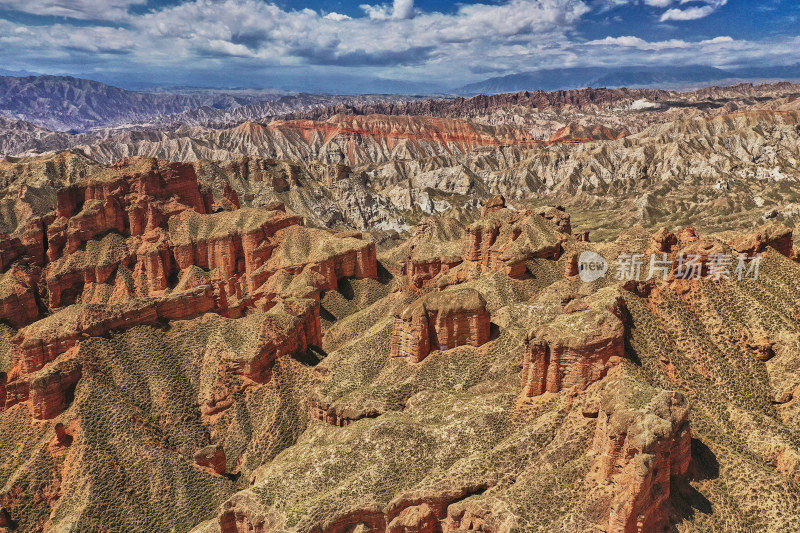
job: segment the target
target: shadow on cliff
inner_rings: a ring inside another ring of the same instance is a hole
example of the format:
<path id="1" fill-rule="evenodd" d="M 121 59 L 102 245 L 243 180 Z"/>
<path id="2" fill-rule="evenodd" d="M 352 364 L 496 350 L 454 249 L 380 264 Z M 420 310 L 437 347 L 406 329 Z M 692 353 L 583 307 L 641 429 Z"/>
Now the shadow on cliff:
<path id="1" fill-rule="evenodd" d="M 643 365 L 640 357 L 632 342 L 633 337 L 633 333 L 637 326 L 631 314 L 625 309 L 623 309 L 623 314 L 622 318 L 624 323 L 626 324 L 624 341 L 625 351 L 625 355 L 635 364 L 640 367 Z"/>
<path id="2" fill-rule="evenodd" d="M 689 481 L 700 481 L 718 479 L 720 472 L 720 466 L 712 450 L 699 439 L 693 438 L 691 443 L 692 463 L 688 477 L 677 481 L 673 485 L 673 502 L 676 521 L 692 520 L 698 512 L 702 514 L 709 515 L 713 513 L 713 505 L 705 496 L 689 483 Z"/>
<path id="3" fill-rule="evenodd" d="M 296 352 L 290 355 L 291 358 L 304 365 L 313 367 L 320 363 L 327 357 L 327 353 L 322 348 L 314 346 L 310 346 L 307 350 Z"/>
<path id="4" fill-rule="evenodd" d="M 337 290 L 345 299 L 350 301 L 355 298 L 355 289 L 353 283 L 357 278 L 344 277 L 338 281 Z M 382 285 L 387 285 L 395 278 L 379 261 L 377 264 L 377 281 Z"/>

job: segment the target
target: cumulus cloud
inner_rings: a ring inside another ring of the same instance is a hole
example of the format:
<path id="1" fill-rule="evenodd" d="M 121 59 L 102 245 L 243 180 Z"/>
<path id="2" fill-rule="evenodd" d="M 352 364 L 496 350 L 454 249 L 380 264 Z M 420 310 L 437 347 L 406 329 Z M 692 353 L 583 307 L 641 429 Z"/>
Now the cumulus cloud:
<path id="1" fill-rule="evenodd" d="M 713 13 L 715 9 L 709 6 L 703 6 L 701 7 L 694 7 L 686 9 L 670 9 L 661 15 L 660 20 L 662 22 L 671 20 L 678 21 L 682 21 L 693 20 L 703 18 Z"/>
<path id="2" fill-rule="evenodd" d="M 413 19 L 416 13 L 414 6 L 414 0 L 394 0 L 392 6 L 384 5 L 371 5 L 365 4 L 360 6 L 371 19 L 376 20 L 401 19 Z"/>
<path id="3" fill-rule="evenodd" d="M 324 18 L 328 20 L 338 21 L 349 20 L 352 18 L 348 16 L 347 15 L 334 12 L 331 13 L 328 13 Z"/>
<path id="4" fill-rule="evenodd" d="M 632 36 L 621 36 L 619 37 L 609 37 L 599 40 L 590 41 L 585 44 L 592 46 L 613 46 L 633 48 L 644 50 L 657 51 L 671 49 L 681 49 L 703 47 L 708 45 L 732 43 L 735 40 L 728 36 L 720 36 L 712 39 L 695 42 L 690 42 L 679 39 L 675 39 L 653 42 L 649 42 L 641 38 Z"/>
<path id="5" fill-rule="evenodd" d="M 68 6 L 85 21 L 51 25 L 14 22 L 0 18 L 0 57 L 5 68 L 76 73 L 69 68 L 91 68 L 93 72 L 165 72 L 170 73 L 235 71 L 249 74 L 268 71 L 272 79 L 284 73 L 330 73 L 427 81 L 435 79 L 448 86 L 457 86 L 486 73 L 504 73 L 571 66 L 695 63 L 700 53 L 705 63 L 722 65 L 754 58 L 791 63 L 798 62 L 798 40 L 750 42 L 723 36 L 701 41 L 674 39 L 651 41 L 632 35 L 581 42 L 574 37 L 578 25 L 598 4 L 583 0 L 500 0 L 476 4 L 463 4 L 450 13 L 427 12 L 409 0 L 370 4 L 361 16 L 350 17 L 337 12 L 323 13 L 309 9 L 286 9 L 267 0 L 188 0 L 142 13 L 131 13 L 128 8 L 142 0 L 102 0 L 75 0 L 29 0 L 26 5 Z M 684 6 L 687 0 L 613 0 L 665 9 L 688 10 L 694 7 L 717 9 L 727 0 L 696 0 L 695 5 Z M 108 5 L 119 23 L 109 27 L 110 15 L 99 15 Z M 0 0 L 0 8 L 11 9 L 23 0 Z M 95 10 L 93 18 L 103 23 L 87 23 L 92 4 Z"/>
<path id="6" fill-rule="evenodd" d="M 0 9 L 16 11 L 38 15 L 47 15 L 88 20 L 117 21 L 127 17 L 129 6 L 146 4 L 147 0 L 7 0 L 0 0 Z"/>
<path id="7" fill-rule="evenodd" d="M 714 13 L 721 7 L 727 4 L 727 0 L 681 0 L 680 4 L 686 4 L 690 2 L 700 1 L 706 4 L 702 6 L 696 6 L 683 9 L 676 8 L 670 9 L 663 13 L 660 18 L 662 22 L 671 20 L 676 21 L 683 21 L 694 20 L 706 17 Z"/>

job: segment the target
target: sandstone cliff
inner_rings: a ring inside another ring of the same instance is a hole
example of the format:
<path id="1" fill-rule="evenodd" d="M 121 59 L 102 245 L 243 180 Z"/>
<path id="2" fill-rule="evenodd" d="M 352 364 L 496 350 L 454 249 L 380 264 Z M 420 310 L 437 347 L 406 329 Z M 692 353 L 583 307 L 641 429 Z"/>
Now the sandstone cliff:
<path id="1" fill-rule="evenodd" d="M 480 346 L 489 340 L 490 332 L 490 320 L 485 301 L 481 294 L 473 289 L 455 289 L 448 291 L 431 293 L 417 301 L 395 316 L 392 337 L 391 357 L 406 357 L 412 362 L 420 362 L 433 350 L 447 350 L 460 346 Z"/>
<path id="2" fill-rule="evenodd" d="M 644 407 L 637 409 L 631 406 L 632 394 L 624 389 L 623 383 L 605 396 L 598 418 L 593 447 L 598 452 L 592 475 L 613 487 L 613 494 L 609 504 L 608 531 L 619 533 L 639 533 L 669 530 L 672 510 L 670 500 L 672 487 L 681 480 L 687 479 L 691 462 L 691 432 L 689 428 L 687 402 L 680 393 L 663 391 L 654 395 Z"/>
<path id="3" fill-rule="evenodd" d="M 604 377 L 610 368 L 619 363 L 625 355 L 626 313 L 625 303 L 618 291 L 607 287 L 590 296 L 572 301 L 566 306 L 564 313 L 548 324 L 541 326 L 529 335 L 523 363 L 522 381 L 524 394 L 529 397 L 536 396 L 549 392 L 555 393 L 564 389 L 585 390 L 588 386 Z"/>

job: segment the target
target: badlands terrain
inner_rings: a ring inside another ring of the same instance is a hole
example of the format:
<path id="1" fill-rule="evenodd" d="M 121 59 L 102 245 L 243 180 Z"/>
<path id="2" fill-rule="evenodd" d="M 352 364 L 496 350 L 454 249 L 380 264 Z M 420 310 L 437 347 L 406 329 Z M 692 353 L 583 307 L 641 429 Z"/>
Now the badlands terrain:
<path id="1" fill-rule="evenodd" d="M 644 89 L 589 89 L 436 99 L 424 98 L 225 95 L 136 97 L 81 83 L 56 103 L 24 98 L 25 92 L 71 82 L 49 79 L 30 82 L 4 103 L 0 120 L 0 513 L 0 531 L 404 533 L 795 531 L 800 515 L 800 252 L 793 241 L 800 204 L 800 87 L 789 83 L 716 87 L 684 93 Z M 758 276 L 680 280 L 680 256 L 695 255 L 705 277 L 717 255 L 761 257 Z M 662 277 L 618 280 L 613 260 L 624 254 L 656 254 L 668 265 Z M 579 259 L 584 252 L 597 253 L 612 263 L 606 276 L 585 282 Z"/>

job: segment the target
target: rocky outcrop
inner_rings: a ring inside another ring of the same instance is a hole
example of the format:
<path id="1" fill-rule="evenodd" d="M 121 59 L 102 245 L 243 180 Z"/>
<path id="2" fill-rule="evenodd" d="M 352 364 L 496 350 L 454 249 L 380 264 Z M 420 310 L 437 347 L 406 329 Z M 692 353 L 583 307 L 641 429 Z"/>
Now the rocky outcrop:
<path id="1" fill-rule="evenodd" d="M 485 218 L 488 214 L 506 207 L 506 201 L 504 196 L 500 195 L 495 195 L 487 200 L 484 204 L 481 211 L 481 217 Z"/>
<path id="2" fill-rule="evenodd" d="M 698 237 L 692 228 L 687 228 L 679 232 L 678 237 L 680 249 L 677 253 L 673 254 L 672 273 L 674 277 L 683 280 L 693 280 L 700 279 L 709 275 L 711 264 L 719 257 L 725 254 L 725 249 L 720 242 L 714 239 L 705 237 Z"/>
<path id="3" fill-rule="evenodd" d="M 37 376 L 30 381 L 30 397 L 33 418 L 40 420 L 52 419 L 64 411 L 70 403 L 76 386 L 82 375 L 81 365 L 74 363 L 67 368 L 58 368 L 53 371 Z"/>
<path id="4" fill-rule="evenodd" d="M 344 427 L 364 418 L 374 418 L 384 413 L 381 410 L 375 409 L 360 410 L 332 405 L 315 394 L 309 400 L 309 418 L 312 420 L 318 420 L 334 426 Z"/>
<path id="5" fill-rule="evenodd" d="M 222 355 L 222 363 L 228 373 L 242 376 L 256 382 L 261 382 L 274 361 L 280 357 L 305 350 L 310 346 L 321 346 L 319 303 L 313 300 L 295 300 L 283 305 L 283 312 L 267 314 L 261 326 L 258 341 L 258 350 L 254 352 L 229 352 Z"/>
<path id="6" fill-rule="evenodd" d="M 63 255 L 77 251 L 86 241 L 111 230 L 127 236 L 137 236 L 162 225 L 165 220 L 175 213 L 188 209 L 203 213 L 207 212 L 207 201 L 201 196 L 194 167 L 188 164 L 160 162 L 154 159 L 133 158 L 122 160 L 114 164 L 105 175 L 94 175 L 91 179 L 58 190 L 55 220 L 48 227 L 47 255 L 50 261 L 55 261 Z"/>
<path id="7" fill-rule="evenodd" d="M 0 412 L 11 408 L 20 403 L 29 402 L 31 413 L 34 419 L 41 420 L 46 420 L 54 418 L 63 412 L 71 402 L 75 388 L 82 375 L 82 366 L 78 357 L 79 346 L 74 346 L 63 358 L 36 371 L 27 372 L 16 367 L 12 370 L 12 376 L 0 375 Z"/>
<path id="8" fill-rule="evenodd" d="M 510 533 L 515 523 L 514 515 L 507 508 L 507 504 L 501 500 L 489 497 L 477 500 L 469 499 L 458 501 L 448 506 L 446 518 L 442 522 L 442 533 L 459 533 L 472 531 L 486 533 Z"/>
<path id="9" fill-rule="evenodd" d="M 36 286 L 38 273 L 36 269 L 25 270 L 16 265 L 0 276 L 0 321 L 4 321 L 16 328 L 22 327 L 38 319 L 39 315 L 39 309 L 36 300 Z"/>
<path id="10" fill-rule="evenodd" d="M 648 251 L 652 253 L 671 253 L 678 244 L 678 237 L 667 229 L 663 227 L 652 236 L 650 246 Z"/>
<path id="11" fill-rule="evenodd" d="M 395 316 L 392 338 L 391 357 L 405 357 L 414 362 L 420 362 L 433 350 L 446 350 L 461 346 L 480 346 L 488 341 L 490 336 L 490 319 L 483 296 L 475 289 L 460 289 L 448 291 L 432 293 L 416 301 Z"/>
<path id="12" fill-rule="evenodd" d="M 562 251 L 560 239 L 556 235 L 556 231 L 571 231 L 569 224 L 569 216 L 557 209 L 543 211 L 544 214 L 534 214 L 529 211 L 513 211 L 499 207 L 487 212 L 485 217 L 469 226 L 466 231 L 466 248 L 464 259 L 467 265 L 471 263 L 478 266 L 479 271 L 501 271 L 513 278 L 522 278 L 526 272 L 526 261 L 535 258 L 558 259 Z"/>
<path id="13" fill-rule="evenodd" d="M 438 257 L 427 258 L 419 257 L 412 257 L 408 259 L 406 270 L 412 285 L 417 288 L 422 288 L 426 282 L 435 278 L 440 274 L 448 274 L 451 270 L 459 265 L 463 262 L 463 258 L 456 256 Z"/>
<path id="14" fill-rule="evenodd" d="M 793 252 L 793 232 L 791 228 L 777 222 L 773 222 L 762 226 L 752 233 L 741 237 L 735 240 L 730 243 L 731 247 L 740 253 L 750 256 L 764 252 L 767 247 L 772 247 L 779 253 L 787 257 L 791 257 Z"/>
<path id="15" fill-rule="evenodd" d="M 775 356 L 774 345 L 775 343 L 767 338 L 763 337 L 747 342 L 747 346 L 758 360 L 765 362 L 770 360 Z"/>
<path id="16" fill-rule="evenodd" d="M 565 277 L 572 278 L 578 275 L 580 271 L 579 266 L 579 258 L 578 254 L 572 254 L 569 259 L 566 265 L 565 270 Z"/>
<path id="17" fill-rule="evenodd" d="M 569 124 L 553 133 L 548 141 L 552 143 L 582 143 L 600 141 L 617 140 L 630 134 L 627 130 L 616 130 L 600 125 Z"/>
<path id="18" fill-rule="evenodd" d="M 596 457 L 591 478 L 614 488 L 609 503 L 607 531 L 615 533 L 641 533 L 667 530 L 671 520 L 670 496 L 672 487 L 678 480 L 687 478 L 691 461 L 691 432 L 689 428 L 687 402 L 680 393 L 663 391 L 654 394 L 648 404 L 640 409 L 632 406 L 633 393 L 622 384 L 618 384 L 621 388 L 610 388 L 603 400 L 597 421 L 593 445 Z"/>
<path id="19" fill-rule="evenodd" d="M 604 377 L 611 367 L 620 363 L 625 354 L 626 312 L 624 301 L 616 289 L 605 288 L 590 296 L 570 302 L 561 315 L 551 322 L 538 328 L 528 336 L 526 349 L 523 359 L 522 387 L 524 396 L 529 397 L 537 396 L 547 392 L 556 393 L 564 389 L 585 390 L 588 386 Z"/>
<path id="20" fill-rule="evenodd" d="M 400 512 L 387 526 L 386 533 L 435 533 L 440 530 L 440 522 L 438 514 L 430 505 L 426 503 L 407 507 Z"/>
<path id="21" fill-rule="evenodd" d="M 210 215 L 211 196 L 201 191 L 192 166 L 132 158 L 58 191 L 46 241 L 31 238 L 33 253 L 21 244 L 9 261 L 17 261 L 0 279 L 0 318 L 21 329 L 12 337 L 13 368 L 3 375 L 0 411 L 28 401 L 35 419 L 52 419 L 65 409 L 82 374 L 80 363 L 75 363 L 81 340 L 144 324 L 187 319 L 210 312 L 237 318 L 250 311 L 267 312 L 262 321 L 256 348 L 218 354 L 220 394 L 204 394 L 200 402 L 201 412 L 208 417 L 232 405 L 231 393 L 268 380 L 275 359 L 321 345 L 320 291 L 335 290 L 341 277 L 377 277 L 376 245 L 359 234 L 334 235 L 329 231 L 305 228 L 301 217 L 286 212 L 282 204 L 271 209 L 237 208 L 238 199 L 230 190 L 223 198 L 225 210 Z M 38 321 L 40 304 L 48 308 L 49 315 Z"/>
<path id="22" fill-rule="evenodd" d="M 201 467 L 210 469 L 210 470 L 219 475 L 225 474 L 227 466 L 226 454 L 222 446 L 218 445 L 211 445 L 203 448 L 196 452 L 194 456 L 195 465 L 196 464 Z"/>
<path id="23" fill-rule="evenodd" d="M 539 216 L 540 216 L 554 224 L 558 229 L 561 232 L 568 235 L 572 234 L 571 220 L 570 216 L 562 206 L 551 206 L 538 211 Z"/>

